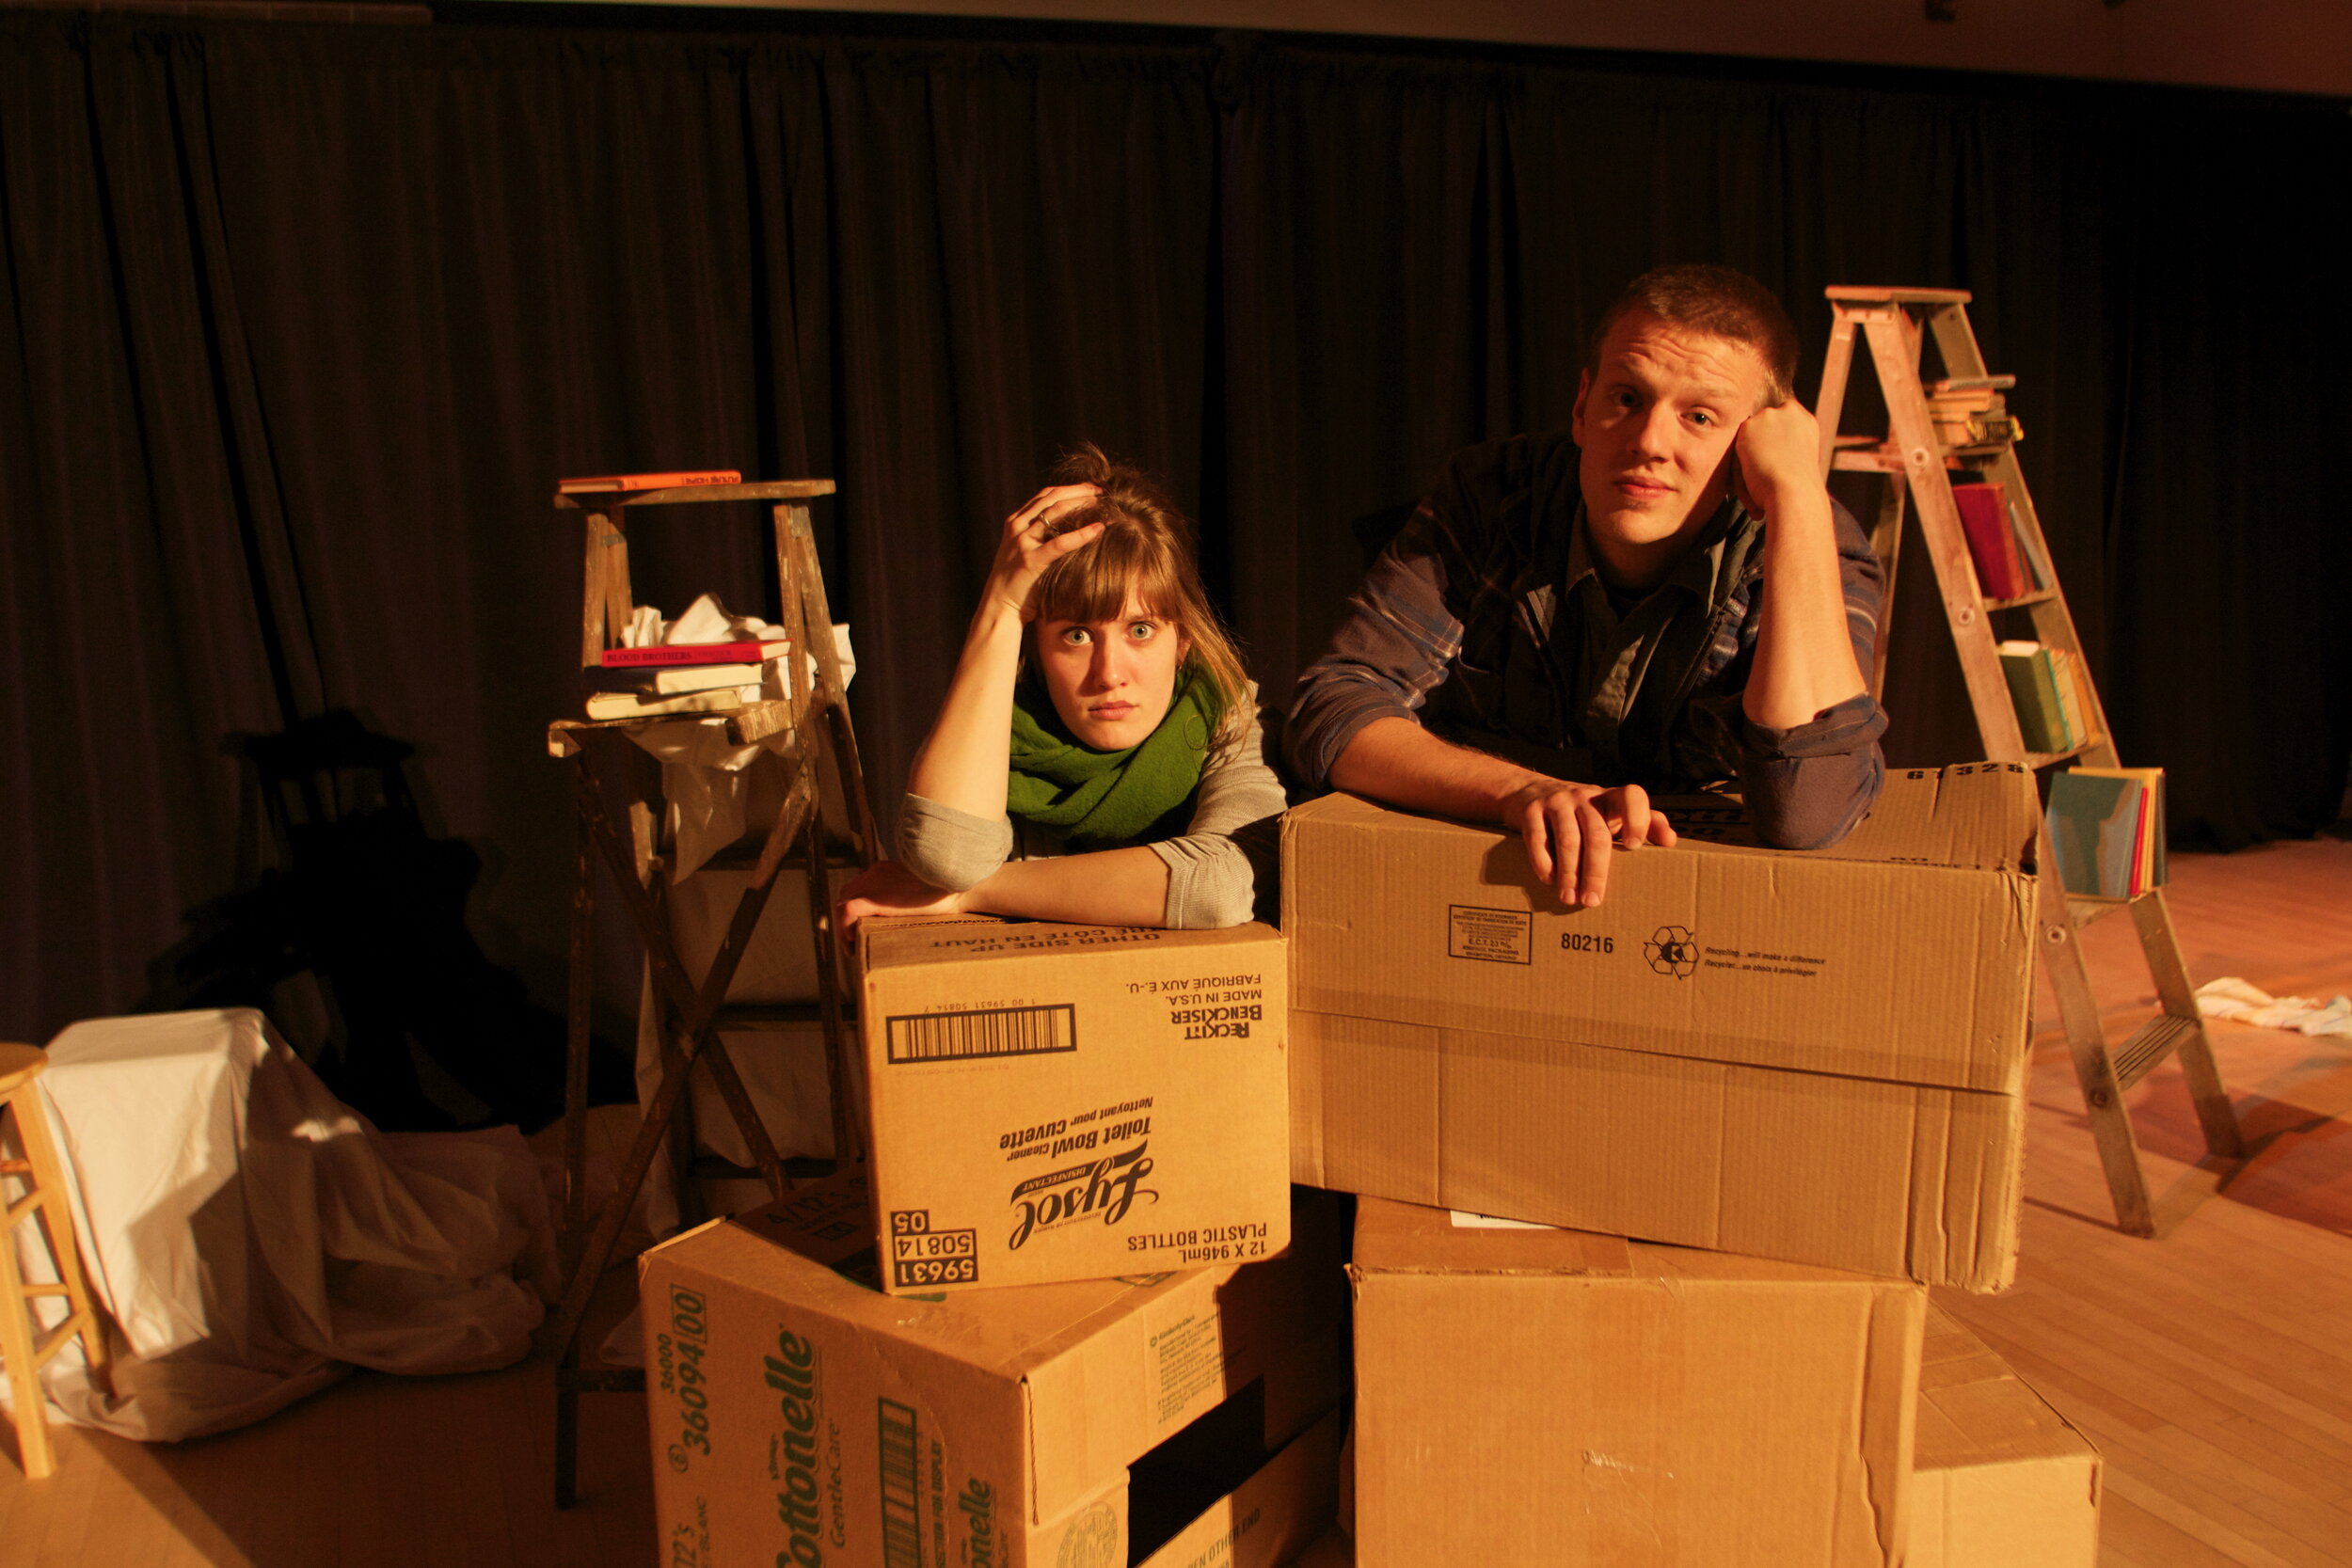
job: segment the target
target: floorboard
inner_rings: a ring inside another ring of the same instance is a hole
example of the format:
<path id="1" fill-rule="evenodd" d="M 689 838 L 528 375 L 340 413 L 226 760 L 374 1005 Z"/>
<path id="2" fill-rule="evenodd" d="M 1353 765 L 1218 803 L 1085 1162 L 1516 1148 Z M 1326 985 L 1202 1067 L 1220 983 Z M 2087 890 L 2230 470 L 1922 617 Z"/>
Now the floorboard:
<path id="1" fill-rule="evenodd" d="M 2019 1282 L 1998 1297 L 1935 1292 L 2096 1444 L 2106 1458 L 2101 1568 L 2308 1568 L 2352 1563 L 2352 1045 L 2282 1032 L 2217 1024 L 2216 1045 L 2250 1145 L 2243 1164 L 2208 1160 L 2178 1071 L 2155 1072 L 2130 1096 L 2157 1212 L 2159 1236 L 2145 1242 L 2118 1234 L 2051 1002 L 2038 1011 Z M 255 1428 L 184 1444 L 147 1447 L 74 1429 L 58 1430 L 59 1474 L 29 1484 L 0 1435 L 0 1568 L 650 1568 L 656 1560 L 642 1396 L 596 1395 L 582 1399 L 581 1505 L 566 1513 L 552 1508 L 552 1361 L 545 1350 L 516 1369 L 455 1379 L 402 1379 L 362 1372 Z M 2272 992 L 2327 996 L 2352 990 L 2352 843 L 2325 838 L 2220 856 L 2175 855 L 2170 899 L 2193 978 L 2235 974 Z M 2106 921 L 2084 937 L 2112 1038 L 2121 1039 L 2153 1008 L 2153 991 L 2125 921 Z M 629 1270 L 608 1275 L 605 1323 L 626 1304 Z M 597 1126 L 598 1148 L 614 1160 L 626 1129 Z"/>

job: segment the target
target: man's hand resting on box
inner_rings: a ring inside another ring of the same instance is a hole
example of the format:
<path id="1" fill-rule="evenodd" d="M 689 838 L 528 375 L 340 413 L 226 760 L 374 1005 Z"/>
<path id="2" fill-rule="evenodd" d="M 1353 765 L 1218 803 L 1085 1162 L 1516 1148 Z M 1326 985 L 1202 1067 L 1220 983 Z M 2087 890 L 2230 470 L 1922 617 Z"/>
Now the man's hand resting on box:
<path id="1" fill-rule="evenodd" d="M 1412 719 L 1391 716 L 1376 719 L 1358 732 L 1330 768 L 1329 781 L 1339 788 L 1410 810 L 1436 812 L 1472 821 L 1492 819 L 1523 835 L 1531 870 L 1569 908 L 1597 906 L 1606 891 L 1612 841 L 1629 848 L 1644 845 L 1672 846 L 1677 838 L 1664 815 L 1651 808 L 1646 792 L 1639 784 L 1610 788 L 1564 781 L 1432 736 Z"/>
<path id="2" fill-rule="evenodd" d="M 1613 843 L 1629 848 L 1645 845 L 1673 846 L 1677 836 L 1664 814 L 1652 808 L 1646 792 L 1638 784 L 1610 788 L 1535 777 L 1505 798 L 1497 815 L 1503 825 L 1520 832 L 1534 878 L 1550 885 L 1561 903 L 1571 908 L 1599 906 L 1605 894 Z"/>

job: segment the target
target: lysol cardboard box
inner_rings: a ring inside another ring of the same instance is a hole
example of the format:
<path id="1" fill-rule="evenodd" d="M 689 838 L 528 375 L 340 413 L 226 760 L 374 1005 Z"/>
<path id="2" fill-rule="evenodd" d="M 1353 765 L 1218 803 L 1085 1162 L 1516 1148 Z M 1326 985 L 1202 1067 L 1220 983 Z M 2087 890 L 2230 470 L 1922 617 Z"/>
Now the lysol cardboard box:
<path id="1" fill-rule="evenodd" d="M 1930 1307 L 1923 1348 L 1910 1528 L 1909 1568 L 2093 1568 L 2097 1560 L 2102 1474 L 2100 1455 L 2084 1436 L 2050 1407 L 1994 1354 L 1947 1315 Z"/>
<path id="2" fill-rule="evenodd" d="M 1266 1262 L 1132 1278 L 909 1298 L 881 1294 L 866 1193 L 854 1176 L 796 1192 L 788 1203 L 712 1223 L 657 1246 L 639 1260 L 657 1511 L 664 1560 L 718 1568 L 823 1563 L 829 1568 L 1117 1568 L 1184 1543 L 1166 1568 L 1214 1560 L 1267 1566 L 1302 1548 L 1330 1521 L 1342 1424 L 1321 1418 L 1344 1396 L 1348 1372 L 1343 1202 L 1305 1192 L 1292 1251 Z"/>
<path id="3" fill-rule="evenodd" d="M 1568 911 L 1530 875 L 1518 835 L 1388 810 L 1344 794 L 1290 811 L 1283 828 L 1284 925 L 1291 950 L 1293 1177 L 1314 1185 L 1692 1245 L 1994 1291 L 2013 1277 L 2033 953 L 2033 881 L 2025 870 L 2039 814 L 2031 775 L 2004 764 L 1894 774 L 1871 816 L 1834 849 L 1789 853 L 1753 847 L 1728 800 L 1679 817 L 1680 846 L 1616 852 L 1601 907 Z"/>
<path id="4" fill-rule="evenodd" d="M 1472 1216 L 1367 1198 L 1359 1205 L 1351 1274 L 1356 1292 L 1355 1548 L 1361 1568 L 1607 1563 L 1622 1568 L 1890 1568 L 1901 1562 L 1925 1291 L 1906 1282 L 1552 1228 L 1497 1228 Z"/>
<path id="5" fill-rule="evenodd" d="M 1281 937 L 1263 924 L 1210 931 L 1174 931 L 979 920 L 872 922 L 864 929 L 862 1013 L 873 1170 L 888 1291 L 919 1291 L 1105 1277 L 1264 1258 L 1286 1245 L 1289 1210 L 1286 968 Z"/>

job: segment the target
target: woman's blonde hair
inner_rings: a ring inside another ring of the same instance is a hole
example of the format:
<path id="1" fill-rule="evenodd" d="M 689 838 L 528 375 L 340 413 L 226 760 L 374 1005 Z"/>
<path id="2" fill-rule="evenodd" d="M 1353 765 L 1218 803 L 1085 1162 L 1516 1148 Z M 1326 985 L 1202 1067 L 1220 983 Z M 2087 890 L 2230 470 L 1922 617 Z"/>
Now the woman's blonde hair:
<path id="1" fill-rule="evenodd" d="M 1205 677 L 1222 712 L 1214 740 L 1224 744 L 1247 728 L 1247 673 L 1233 641 L 1207 599 L 1198 571 L 1191 525 L 1157 479 L 1118 461 L 1089 441 L 1067 451 L 1048 477 L 1054 484 L 1091 483 L 1102 492 L 1093 503 L 1055 519 L 1055 535 L 1099 522 L 1106 526 L 1097 538 L 1050 564 L 1037 581 L 1029 600 L 1039 618 L 1087 623 L 1112 621 L 1122 615 L 1131 598 L 1159 618 L 1173 622 L 1189 642 L 1185 664 Z"/>

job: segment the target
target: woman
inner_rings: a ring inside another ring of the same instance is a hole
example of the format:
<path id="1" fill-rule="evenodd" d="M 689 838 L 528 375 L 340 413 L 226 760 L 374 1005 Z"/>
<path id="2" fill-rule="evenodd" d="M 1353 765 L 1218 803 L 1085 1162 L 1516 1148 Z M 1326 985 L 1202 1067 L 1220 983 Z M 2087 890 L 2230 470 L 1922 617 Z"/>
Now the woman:
<path id="1" fill-rule="evenodd" d="M 1202 592 L 1183 516 L 1158 484 L 1089 444 L 1069 454 L 1043 489 L 1009 518 L 942 711 L 914 763 L 898 825 L 899 862 L 880 862 L 843 890 L 842 919 L 970 911 L 1096 924 L 1200 928 L 1235 925 L 1252 919 L 1260 866 L 1272 875 L 1274 824 L 1285 805 L 1281 787 L 1263 760 L 1254 689 Z"/>

